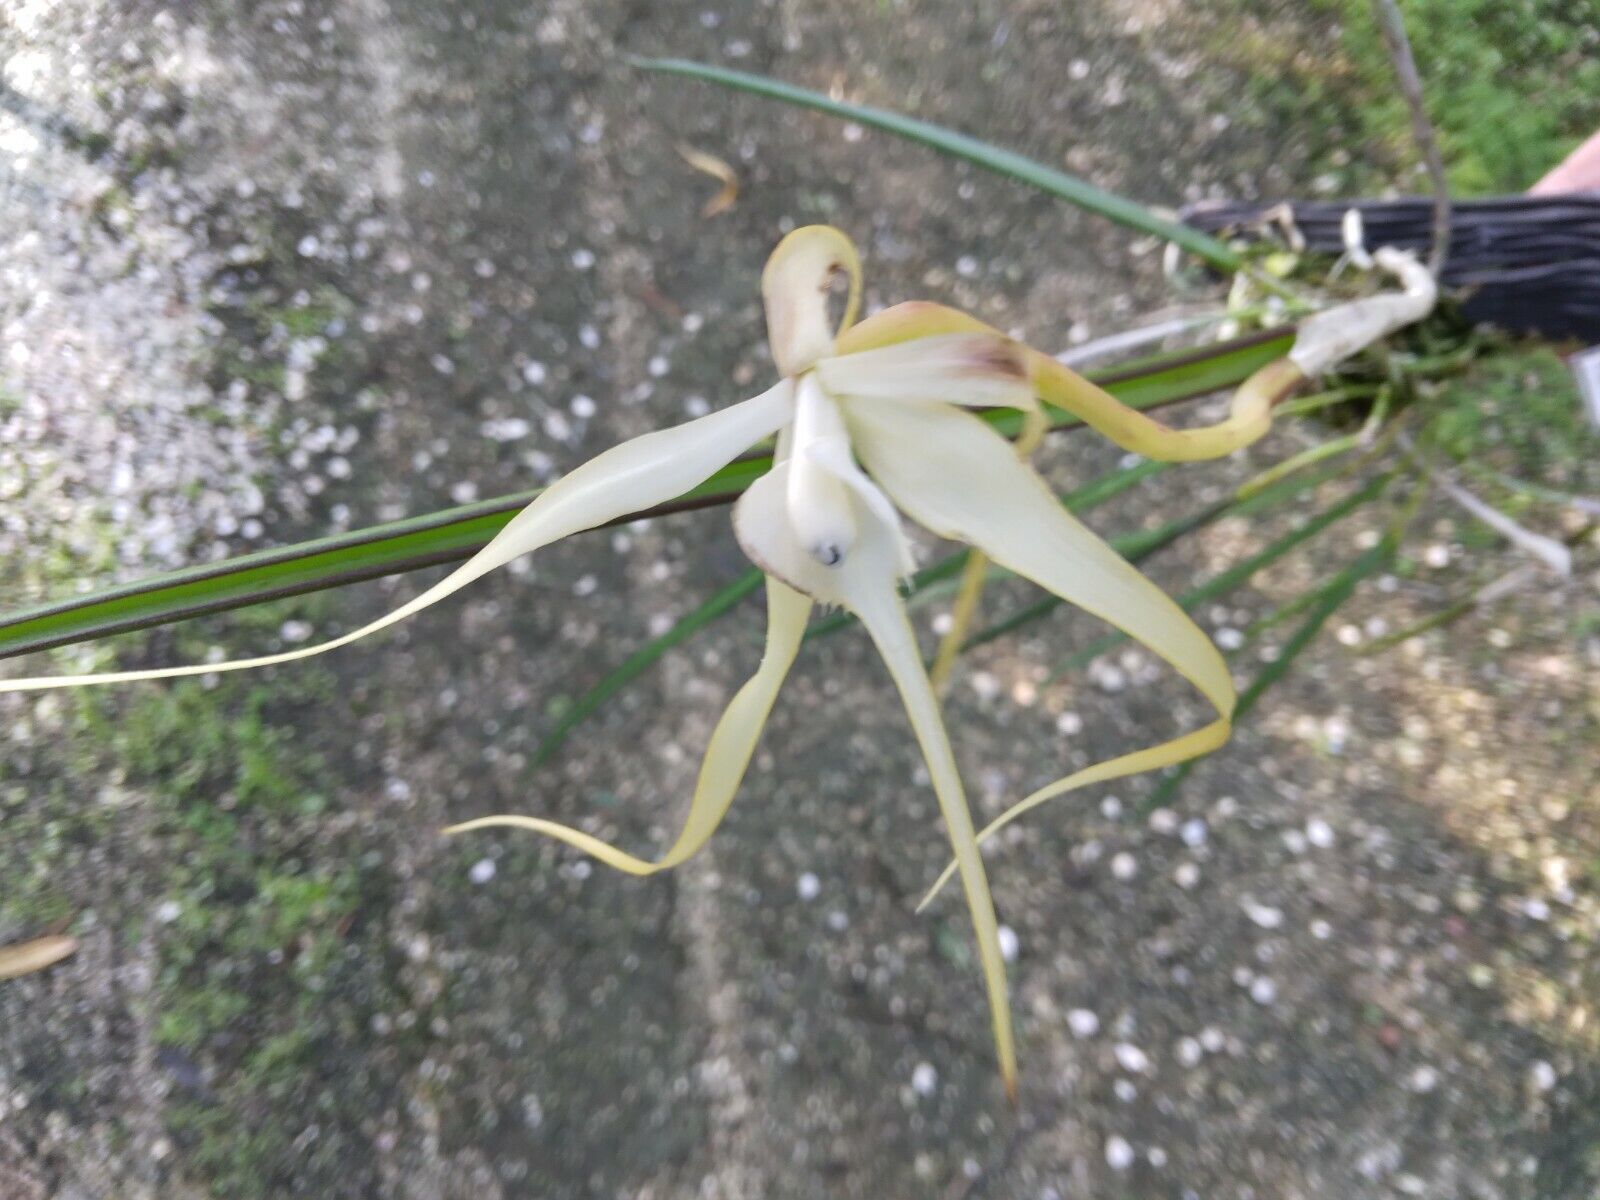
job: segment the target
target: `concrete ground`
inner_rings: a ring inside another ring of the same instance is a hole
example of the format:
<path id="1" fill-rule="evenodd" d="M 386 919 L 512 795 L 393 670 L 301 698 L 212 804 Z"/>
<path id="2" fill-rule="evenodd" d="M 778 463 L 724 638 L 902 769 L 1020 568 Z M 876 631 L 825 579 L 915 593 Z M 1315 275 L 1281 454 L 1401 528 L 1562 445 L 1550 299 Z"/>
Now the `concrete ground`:
<path id="1" fill-rule="evenodd" d="M 1442 595 L 1464 554 L 1449 512 L 1421 519 L 1430 577 L 1380 580 L 1233 742 L 1193 775 L 1174 810 L 1134 820 L 1149 780 L 1095 791 L 1036 814 L 989 858 L 1011 962 L 1023 1068 L 1020 1111 L 1002 1100 L 964 913 L 954 898 L 911 912 L 945 856 L 932 795 L 883 670 L 859 636 L 807 647 L 725 829 L 686 867 L 647 882 L 617 877 L 529 834 L 439 838 L 448 820 L 503 810 L 546 813 L 641 849 L 669 838 L 714 719 L 760 651 L 760 606 L 751 603 L 670 657 L 537 771 L 527 759 L 565 700 L 744 567 L 721 513 L 574 539 L 369 643 L 256 678 L 0 702 L 0 945 L 65 921 L 83 945 L 65 965 L 0 986 L 0 1197 L 630 1197 L 1590 1197 L 1600 1179 L 1596 640 L 1593 578 L 1372 660 L 1344 649 Z M 793 223 L 837 222 L 864 248 L 870 305 L 916 296 L 955 303 L 1047 347 L 1118 329 L 1167 300 L 1154 247 L 1018 187 L 845 124 L 629 69 L 623 55 L 669 53 L 754 69 L 969 129 L 1151 203 L 1308 188 L 1298 132 L 1251 115 L 1210 9 L 1149 0 L 1048 4 L 386 0 L 148 3 L 23 0 L 2 17 L 0 527 L 3 603 L 532 486 L 621 439 L 754 393 L 768 376 L 756 277 L 772 242 Z M 972 655 L 948 711 L 974 804 L 989 813 L 1063 771 L 1203 718 L 1198 701 L 1136 652 L 1047 684 L 1049 670 L 1098 629 L 1062 614 Z M 150 663 L 325 637 L 387 609 L 422 582 L 409 577 L 123 642 L 120 660 Z M 1096 513 L 1107 533 L 1159 522 L 1299 447 L 1289 431 L 1235 461 L 1172 472 Z M 1358 520 L 1203 619 L 1236 629 L 1347 560 L 1373 529 Z M 1173 588 L 1258 546 L 1271 525 L 1218 524 L 1151 566 Z M 730 213 L 698 215 L 714 183 L 683 165 L 680 141 L 735 163 L 743 188 Z M 1071 436 L 1041 458 L 1062 489 L 1116 465 L 1114 449 Z"/>

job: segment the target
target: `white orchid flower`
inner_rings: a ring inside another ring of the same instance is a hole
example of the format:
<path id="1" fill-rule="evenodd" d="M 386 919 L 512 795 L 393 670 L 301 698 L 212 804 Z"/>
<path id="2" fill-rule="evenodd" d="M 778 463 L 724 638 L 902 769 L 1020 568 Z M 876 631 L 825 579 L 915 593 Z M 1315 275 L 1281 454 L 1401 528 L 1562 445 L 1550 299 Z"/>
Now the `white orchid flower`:
<path id="1" fill-rule="evenodd" d="M 927 763 L 955 856 L 950 872 L 960 875 L 977 940 L 1002 1078 L 1014 1102 L 1016 1066 L 1004 964 L 979 842 L 1025 811 L 1074 788 L 1191 759 L 1227 741 L 1235 695 L 1228 671 L 1213 644 L 1176 604 L 1068 513 L 1012 445 L 967 409 L 1005 405 L 1038 416 L 1041 400 L 1072 413 L 1125 448 L 1159 459 L 1213 458 L 1254 440 L 1269 426 L 1271 405 L 1307 375 L 1287 359 L 1269 365 L 1239 389 L 1229 419 L 1208 428 L 1177 432 L 1126 406 L 1060 364 L 960 312 L 933 304 L 905 303 L 853 326 L 862 283 L 856 249 L 841 231 L 817 225 L 792 232 L 775 248 L 761 280 L 772 353 L 782 377 L 769 391 L 678 427 L 650 433 L 608 450 L 549 487 L 472 558 L 412 600 L 370 624 L 326 642 L 260 657 L 149 670 L 0 681 L 0 693 L 208 674 L 292 662 L 353 643 L 413 615 L 513 560 L 564 537 L 677 498 L 763 439 L 778 436 L 774 466 L 739 499 L 732 516 L 738 543 L 767 576 L 768 630 L 760 667 L 734 696 L 713 732 L 681 833 L 659 859 L 638 858 L 575 829 L 534 816 L 492 816 L 453 827 L 454 832 L 513 825 L 552 836 L 626 872 L 642 876 L 681 863 L 705 844 L 729 808 L 816 603 L 842 605 L 859 618 L 887 666 Z M 940 536 L 968 543 L 998 564 L 1116 626 L 1174 666 L 1216 709 L 1216 718 L 1200 729 L 1073 773 L 1024 799 L 982 832 L 975 830 L 946 729 L 897 585 L 913 565 L 901 514 Z M 827 312 L 830 289 L 842 275 L 849 287 L 843 321 L 832 329 Z"/>

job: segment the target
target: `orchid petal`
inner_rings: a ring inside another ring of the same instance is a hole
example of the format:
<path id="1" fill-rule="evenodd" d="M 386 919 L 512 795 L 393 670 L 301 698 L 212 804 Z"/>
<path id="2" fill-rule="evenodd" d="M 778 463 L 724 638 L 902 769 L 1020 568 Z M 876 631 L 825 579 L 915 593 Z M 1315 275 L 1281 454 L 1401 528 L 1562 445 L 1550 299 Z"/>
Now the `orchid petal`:
<path id="1" fill-rule="evenodd" d="M 775 579 L 767 579 L 768 621 L 765 650 L 758 670 L 733 697 L 711 736 L 683 828 L 669 849 L 655 862 L 626 853 L 585 832 L 545 819 L 520 815 L 496 815 L 449 826 L 444 832 L 451 835 L 495 827 L 515 827 L 541 833 L 578 848 L 614 868 L 636 876 L 646 876 L 680 864 L 698 852 L 715 832 L 731 805 L 778 694 L 798 652 L 812 606 L 811 601 Z"/>
<path id="2" fill-rule="evenodd" d="M 937 699 L 922 665 L 922 658 L 899 595 L 891 588 L 852 595 L 847 604 L 866 628 L 894 680 L 926 762 L 953 849 L 977 943 L 990 1008 L 992 1029 L 1002 1079 L 1009 1101 L 1015 1106 L 1017 1065 L 1005 967 L 994 906 L 970 812 Z"/>
<path id="3" fill-rule="evenodd" d="M 548 487 L 473 557 L 417 597 L 375 621 L 329 641 L 281 653 L 229 661 L 144 670 L 0 681 L 0 693 L 35 691 L 83 685 L 144 681 L 264 667 L 310 657 L 353 643 L 417 613 L 516 558 L 565 537 L 667 501 L 698 485 L 755 443 L 775 432 L 792 417 L 792 385 L 786 379 L 762 395 L 687 423 L 641 436 L 604 452 Z"/>
<path id="4" fill-rule="evenodd" d="M 1028 375 L 1026 349 L 1012 340 L 987 333 L 951 333 L 909 340 L 856 353 L 821 359 L 815 369 L 823 385 L 834 395 L 864 399 L 890 399 L 915 402 L 944 402 L 966 407 L 1009 407 L 1023 409 L 1036 407 Z"/>
<path id="5" fill-rule="evenodd" d="M 736 533 L 747 554 L 764 570 L 822 601 L 844 605 L 862 621 L 888 667 L 904 703 L 931 775 L 964 885 L 987 988 L 1000 1067 L 1008 1095 L 1015 1099 L 1016 1064 L 1003 958 L 1000 953 L 997 923 L 965 796 L 939 710 L 896 587 L 904 540 L 897 526 L 878 521 L 868 503 L 860 501 L 855 514 L 860 536 L 851 554 L 834 566 L 819 564 L 795 534 L 786 517 L 785 494 L 790 464 L 781 464 L 753 484 L 740 499 L 733 515 Z"/>
<path id="6" fill-rule="evenodd" d="M 1232 399 L 1229 417 L 1212 426 L 1178 430 L 1128 406 L 1058 361 L 1032 348 L 1022 347 L 1034 395 L 1046 403 L 1072 414 L 1125 449 L 1159 461 L 1195 461 L 1223 456 L 1256 441 L 1270 429 L 1272 406 L 1305 381 L 1308 373 L 1286 358 L 1269 363 L 1243 384 Z M 1005 335 L 963 312 L 928 302 L 908 302 L 883 310 L 838 336 L 835 355 L 850 356 L 912 340 L 959 333 Z"/>
<path id="7" fill-rule="evenodd" d="M 833 227 L 816 225 L 797 229 L 785 236 L 774 250 L 763 271 L 762 284 L 770 347 L 781 375 L 792 376 L 807 370 L 817 359 L 833 354 L 834 339 L 852 324 L 860 303 L 861 269 L 857 249 L 847 236 Z M 834 281 L 842 274 L 847 276 L 849 288 L 843 317 L 837 329 L 829 328 L 828 303 Z"/>
<path id="8" fill-rule="evenodd" d="M 1067 777 L 1025 800 L 986 833 L 1055 794 L 1098 780 L 1192 757 L 1226 741 L 1235 695 L 1227 667 L 1211 642 L 1181 608 L 1061 507 L 1041 478 L 1018 460 L 1012 447 L 981 420 L 951 407 L 916 407 L 886 402 L 848 405 L 844 411 L 867 469 L 907 515 L 941 536 L 968 542 L 1004 567 L 1116 626 L 1160 656 L 1200 690 L 1218 711 L 1218 720 L 1198 731 Z"/>

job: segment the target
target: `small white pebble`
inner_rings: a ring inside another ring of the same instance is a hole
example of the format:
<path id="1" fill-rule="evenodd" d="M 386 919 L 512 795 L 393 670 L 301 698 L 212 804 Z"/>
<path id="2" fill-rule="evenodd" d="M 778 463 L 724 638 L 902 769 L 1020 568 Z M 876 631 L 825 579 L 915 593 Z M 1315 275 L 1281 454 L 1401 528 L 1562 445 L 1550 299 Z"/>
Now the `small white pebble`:
<path id="1" fill-rule="evenodd" d="M 925 1097 L 931 1096 L 935 1092 L 938 1082 L 938 1074 L 936 1069 L 931 1063 L 924 1062 L 917 1064 L 912 1073 L 911 1082 L 912 1089 L 920 1096 Z"/>
<path id="2" fill-rule="evenodd" d="M 1110 866 L 1113 876 L 1120 881 L 1127 881 L 1132 879 L 1138 874 L 1138 862 L 1132 854 L 1124 851 L 1113 856 Z"/>
<path id="3" fill-rule="evenodd" d="M 1186 1036 L 1180 1039 L 1176 1046 L 1175 1055 L 1181 1066 L 1192 1067 L 1199 1063 L 1203 1054 L 1203 1048 L 1200 1042 L 1195 1038 Z"/>
<path id="4" fill-rule="evenodd" d="M 1122 1042 L 1116 1044 L 1112 1049 L 1119 1064 L 1123 1069 L 1132 1073 L 1144 1073 L 1149 1067 L 1149 1058 L 1141 1048 L 1130 1043 Z"/>
<path id="5" fill-rule="evenodd" d="M 1057 718 L 1055 723 L 1057 732 L 1065 736 L 1072 736 L 1081 732 L 1083 727 L 1082 718 L 1075 712 L 1068 711 L 1063 713 Z"/>
<path id="6" fill-rule="evenodd" d="M 1068 1027 L 1075 1038 L 1086 1039 L 1092 1037 L 1099 1031 L 1100 1022 L 1096 1013 L 1083 1007 L 1070 1010 L 1067 1014 Z"/>
<path id="7" fill-rule="evenodd" d="M 544 363 L 536 360 L 531 360 L 522 367 L 521 373 L 526 383 L 535 386 L 542 384 L 546 381 L 548 372 Z"/>
<path id="8" fill-rule="evenodd" d="M 997 931 L 998 946 L 1003 960 L 1007 962 L 1015 962 L 1019 951 L 1019 937 L 1012 928 L 1006 925 L 999 925 Z"/>
<path id="9" fill-rule="evenodd" d="M 1309 926 L 1310 931 L 1317 940 L 1327 940 L 1332 934 L 1332 927 L 1329 922 L 1320 918 L 1312 920 Z"/>
<path id="10" fill-rule="evenodd" d="M 1148 818 L 1148 824 L 1152 831 L 1164 835 L 1170 835 L 1178 830 L 1179 824 L 1179 819 L 1176 813 L 1169 808 L 1161 808 L 1153 811 Z"/>
<path id="11" fill-rule="evenodd" d="M 1091 680 L 1103 691 L 1109 694 L 1119 693 L 1126 688 L 1128 680 L 1127 673 L 1119 667 L 1111 664 L 1097 663 L 1090 671 Z"/>
<path id="12" fill-rule="evenodd" d="M 1183 862 L 1174 870 L 1174 880 L 1178 885 L 1186 890 L 1194 888 L 1200 881 L 1201 873 L 1198 865 L 1192 862 Z"/>
<path id="13" fill-rule="evenodd" d="M 450 495 L 453 502 L 457 504 L 466 504 L 474 502 L 478 497 L 478 485 L 472 481 L 461 481 L 452 485 L 450 489 Z"/>
<path id="14" fill-rule="evenodd" d="M 1437 1087 L 1439 1080 L 1439 1073 L 1433 1067 L 1424 1065 L 1417 1068 L 1407 1078 L 1406 1085 L 1408 1090 L 1420 1094 L 1426 1094 L 1432 1092 Z"/>
<path id="15" fill-rule="evenodd" d="M 1207 822 L 1201 818 L 1193 818 L 1183 823 L 1180 832 L 1180 837 L 1185 844 L 1191 847 L 1199 847 L 1207 841 L 1209 832 Z"/>
<path id="16" fill-rule="evenodd" d="M 474 863 L 469 870 L 469 878 L 472 883 L 482 885 L 493 879 L 496 873 L 496 865 L 493 859 L 483 858 Z"/>
<path id="17" fill-rule="evenodd" d="M 280 639 L 287 643 L 297 643 L 305 641 L 312 635 L 313 627 L 309 622 L 301 620 L 289 620 L 282 623 L 279 632 Z"/>
<path id="18" fill-rule="evenodd" d="M 1225 1036 L 1220 1030 L 1213 1026 L 1203 1030 L 1199 1037 L 1202 1048 L 1208 1053 L 1214 1054 L 1220 1052 L 1226 1044 Z"/>
<path id="19" fill-rule="evenodd" d="M 580 394 L 573 397 L 569 404 L 569 409 L 575 417 L 585 420 L 594 416 L 597 410 L 596 402 L 587 395 Z"/>
<path id="20" fill-rule="evenodd" d="M 1530 1070 L 1530 1077 L 1533 1085 L 1539 1092 L 1546 1092 L 1552 1090 L 1557 1082 L 1557 1072 L 1549 1062 L 1542 1060 L 1534 1062 Z"/>
<path id="21" fill-rule="evenodd" d="M 581 248 L 572 252 L 571 259 L 572 266 L 579 270 L 587 270 L 595 264 L 595 256 L 592 251 L 585 248 Z"/>
<path id="22" fill-rule="evenodd" d="M 1320 818 L 1312 818 L 1306 822 L 1305 833 L 1306 838 L 1312 845 L 1322 849 L 1330 848 L 1334 843 L 1335 837 L 1334 831 L 1328 822 Z"/>
<path id="23" fill-rule="evenodd" d="M 527 436 L 531 431 L 531 424 L 526 419 L 515 417 L 508 417 L 485 421 L 480 426 L 480 432 L 486 439 L 497 442 L 506 442 L 518 440 Z"/>
<path id="24" fill-rule="evenodd" d="M 1147 1152 L 1147 1158 L 1151 1166 L 1158 1169 L 1164 1167 L 1168 1160 L 1167 1152 L 1161 1147 L 1157 1146 L 1153 1146 Z"/>
<path id="25" fill-rule="evenodd" d="M 808 902 L 816 899 L 820 892 L 820 881 L 814 873 L 806 872 L 798 877 L 796 886 L 798 895 L 801 900 Z"/>
<path id="26" fill-rule="evenodd" d="M 653 357 L 648 361 L 647 368 L 648 372 L 652 377 L 659 378 L 664 376 L 670 371 L 670 360 L 664 356 L 658 355 Z"/>
<path id="27" fill-rule="evenodd" d="M 1102 815 L 1109 820 L 1116 820 L 1121 816 L 1123 808 L 1120 799 L 1114 796 L 1108 796 L 1101 800 L 1100 808 Z"/>
<path id="28" fill-rule="evenodd" d="M 1133 1164 L 1135 1156 L 1134 1150 L 1127 1140 L 1118 1135 L 1114 1135 L 1107 1140 L 1105 1147 L 1105 1159 L 1108 1166 L 1115 1170 L 1125 1170 Z"/>
<path id="29" fill-rule="evenodd" d="M 170 924 L 179 918 L 182 912 L 182 907 L 180 903 L 174 900 L 167 900 L 157 906 L 154 914 L 157 921 L 163 924 Z"/>
<path id="30" fill-rule="evenodd" d="M 1137 1087 L 1126 1079 L 1118 1078 L 1113 1084 L 1113 1091 L 1119 1101 L 1126 1103 L 1130 1103 L 1137 1099 L 1138 1093 Z"/>
<path id="31" fill-rule="evenodd" d="M 827 913 L 826 922 L 830 930 L 837 932 L 842 932 L 849 928 L 849 917 L 843 910 L 834 910 Z"/>
<path id="32" fill-rule="evenodd" d="M 1241 906 L 1250 920 L 1260 927 L 1268 930 L 1279 928 L 1283 922 L 1283 914 L 1281 909 L 1258 902 L 1246 895 L 1241 901 Z"/>
<path id="33" fill-rule="evenodd" d="M 1277 990 L 1275 982 L 1268 976 L 1259 976 L 1251 984 L 1249 990 L 1252 1000 L 1263 1006 L 1273 1004 L 1277 997 Z"/>

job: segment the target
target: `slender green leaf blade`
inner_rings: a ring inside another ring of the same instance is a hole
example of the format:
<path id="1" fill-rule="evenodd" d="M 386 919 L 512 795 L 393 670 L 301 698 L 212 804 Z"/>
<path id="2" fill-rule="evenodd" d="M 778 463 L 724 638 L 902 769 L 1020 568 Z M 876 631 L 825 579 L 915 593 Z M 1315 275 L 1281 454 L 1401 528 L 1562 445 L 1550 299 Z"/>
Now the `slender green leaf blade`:
<path id="1" fill-rule="evenodd" d="M 98 638 L 465 559 L 482 546 L 539 492 L 533 490 L 308 542 L 275 548 L 0 614 L 0 658 Z M 1090 376 L 1125 403 L 1143 410 L 1178 403 L 1239 383 L 1259 367 L 1287 352 L 1295 331 L 1282 328 L 1193 351 L 1167 355 Z M 655 512 L 675 512 L 729 502 L 770 466 L 770 456 L 757 455 L 732 464 L 680 500 Z M 1015 433 L 1017 423 L 1009 412 L 985 414 L 1002 432 Z M 1053 429 L 1071 429 L 1081 423 L 1055 412 Z"/>
<path id="2" fill-rule="evenodd" d="M 1222 271 L 1236 271 L 1243 266 L 1243 258 L 1224 242 L 1177 222 L 1163 218 L 1139 204 L 1025 156 L 944 127 L 879 108 L 839 101 L 817 92 L 750 73 L 673 58 L 632 60 L 642 69 L 691 78 L 825 113 L 910 140 L 1024 183 L 1126 227 L 1176 243 Z"/>

